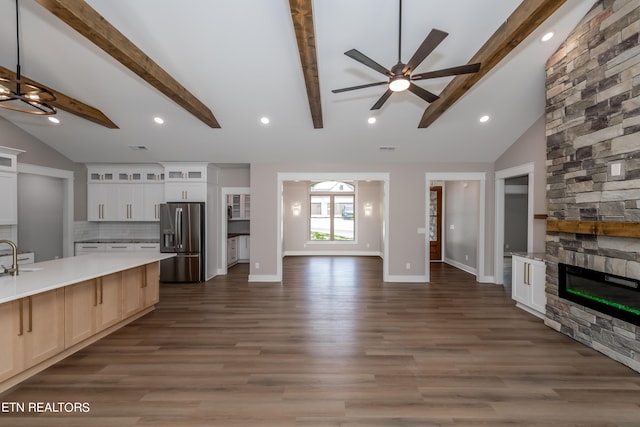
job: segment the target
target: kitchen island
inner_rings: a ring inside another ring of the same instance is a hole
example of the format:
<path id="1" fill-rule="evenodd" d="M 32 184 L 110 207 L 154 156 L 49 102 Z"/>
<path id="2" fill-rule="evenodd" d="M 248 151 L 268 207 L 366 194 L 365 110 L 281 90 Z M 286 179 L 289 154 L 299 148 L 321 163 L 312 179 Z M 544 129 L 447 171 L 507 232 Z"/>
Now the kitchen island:
<path id="1" fill-rule="evenodd" d="M 21 268 L 18 276 L 0 275 L 0 388 L 2 392 L 136 319 L 152 311 L 158 301 L 159 279 L 159 261 L 175 255 L 155 253 L 100 253 L 65 258 L 33 264 Z"/>

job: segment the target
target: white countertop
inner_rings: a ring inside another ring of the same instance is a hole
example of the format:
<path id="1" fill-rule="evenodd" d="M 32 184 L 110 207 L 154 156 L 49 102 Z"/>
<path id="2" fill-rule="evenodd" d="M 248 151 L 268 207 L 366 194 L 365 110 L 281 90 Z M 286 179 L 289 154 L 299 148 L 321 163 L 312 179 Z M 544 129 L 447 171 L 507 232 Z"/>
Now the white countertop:
<path id="1" fill-rule="evenodd" d="M 11 276 L 6 274 L 0 275 L 0 303 L 4 303 L 98 277 L 147 264 L 175 256 L 175 254 L 163 253 L 128 252 L 124 253 L 93 253 L 20 266 L 18 276 Z"/>

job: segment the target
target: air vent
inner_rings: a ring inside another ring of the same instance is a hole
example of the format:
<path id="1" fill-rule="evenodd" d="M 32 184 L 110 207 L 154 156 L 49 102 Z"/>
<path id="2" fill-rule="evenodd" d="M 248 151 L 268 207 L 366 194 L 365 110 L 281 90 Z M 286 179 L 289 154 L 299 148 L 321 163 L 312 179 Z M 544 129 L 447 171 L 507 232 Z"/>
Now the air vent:
<path id="1" fill-rule="evenodd" d="M 379 149 L 381 151 L 393 151 L 397 148 L 394 146 L 380 146 Z"/>
<path id="2" fill-rule="evenodd" d="M 147 150 L 147 147 L 142 145 L 131 145 L 128 147 L 132 150 L 137 151 L 142 151 Z"/>

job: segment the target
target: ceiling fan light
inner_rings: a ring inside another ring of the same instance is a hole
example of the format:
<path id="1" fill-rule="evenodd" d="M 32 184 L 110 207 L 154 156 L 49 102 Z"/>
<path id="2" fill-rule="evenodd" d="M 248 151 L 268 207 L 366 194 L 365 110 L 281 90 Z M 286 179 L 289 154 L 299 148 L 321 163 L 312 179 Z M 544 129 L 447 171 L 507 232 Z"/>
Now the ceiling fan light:
<path id="1" fill-rule="evenodd" d="M 409 80 L 405 77 L 404 76 L 400 76 L 392 79 L 389 84 L 389 89 L 394 92 L 400 92 L 405 90 L 409 88 L 410 84 Z"/>

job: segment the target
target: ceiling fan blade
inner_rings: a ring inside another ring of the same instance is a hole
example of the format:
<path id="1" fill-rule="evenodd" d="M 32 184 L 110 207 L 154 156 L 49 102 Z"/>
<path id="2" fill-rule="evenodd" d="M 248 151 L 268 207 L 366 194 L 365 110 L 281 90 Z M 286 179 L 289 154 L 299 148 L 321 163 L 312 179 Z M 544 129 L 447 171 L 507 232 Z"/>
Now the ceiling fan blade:
<path id="1" fill-rule="evenodd" d="M 367 84 L 356 86 L 338 89 L 332 90 L 333 93 L 339 93 L 354 90 L 359 89 L 387 84 L 388 84 L 388 81 L 383 81 L 385 82 L 380 82 Z"/>
<path id="2" fill-rule="evenodd" d="M 481 64 L 479 63 L 473 63 L 475 64 L 470 64 L 433 71 L 417 74 L 411 76 L 411 80 L 418 80 L 427 79 L 450 76 L 472 73 L 475 73 L 479 71 Z"/>
<path id="3" fill-rule="evenodd" d="M 426 57 L 448 36 L 448 33 L 436 29 L 432 29 L 412 57 L 407 63 L 403 69 L 403 74 L 415 70 Z"/>
<path id="4" fill-rule="evenodd" d="M 389 89 L 387 89 L 387 90 L 372 107 L 371 110 L 377 110 L 381 108 L 382 106 L 391 95 L 394 92 Z"/>
<path id="5" fill-rule="evenodd" d="M 365 65 L 374 70 L 379 72 L 384 75 L 391 76 L 391 72 L 387 69 L 362 53 L 355 49 L 352 49 L 344 53 L 349 57 Z"/>
<path id="6" fill-rule="evenodd" d="M 436 95 L 416 85 L 417 84 L 410 83 L 408 90 L 422 98 L 424 100 L 430 103 L 436 101 L 440 97 Z"/>

